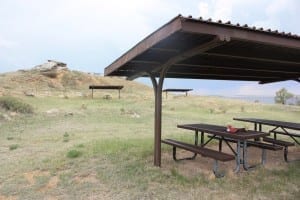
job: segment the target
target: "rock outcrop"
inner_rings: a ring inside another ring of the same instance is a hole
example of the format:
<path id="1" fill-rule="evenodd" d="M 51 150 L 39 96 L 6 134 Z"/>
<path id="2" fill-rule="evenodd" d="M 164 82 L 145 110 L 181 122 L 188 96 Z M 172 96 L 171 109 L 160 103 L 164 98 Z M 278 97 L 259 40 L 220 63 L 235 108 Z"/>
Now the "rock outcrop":
<path id="1" fill-rule="evenodd" d="M 48 62 L 34 67 L 33 69 L 39 71 L 41 74 L 51 78 L 55 78 L 64 71 L 68 70 L 67 65 L 67 64 L 60 62 L 52 60 L 48 60 Z"/>

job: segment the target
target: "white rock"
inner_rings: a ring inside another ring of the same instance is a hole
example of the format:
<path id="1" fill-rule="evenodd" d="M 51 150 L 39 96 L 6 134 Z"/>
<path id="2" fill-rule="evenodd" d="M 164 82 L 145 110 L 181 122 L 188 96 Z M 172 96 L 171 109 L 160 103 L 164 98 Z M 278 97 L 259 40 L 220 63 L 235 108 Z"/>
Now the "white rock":
<path id="1" fill-rule="evenodd" d="M 59 109 L 55 108 L 51 109 L 45 112 L 48 114 L 55 114 L 59 113 Z"/>

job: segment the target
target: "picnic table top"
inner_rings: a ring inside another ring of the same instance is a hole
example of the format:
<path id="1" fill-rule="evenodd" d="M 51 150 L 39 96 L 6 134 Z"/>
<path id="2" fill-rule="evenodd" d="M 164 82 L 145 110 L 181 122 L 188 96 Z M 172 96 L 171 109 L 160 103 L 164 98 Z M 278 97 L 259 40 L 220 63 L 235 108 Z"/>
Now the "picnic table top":
<path id="1" fill-rule="evenodd" d="M 192 89 L 175 89 L 171 88 L 169 89 L 165 89 L 162 91 L 167 92 L 186 92 L 194 90 Z"/>
<path id="2" fill-rule="evenodd" d="M 119 85 L 91 85 L 90 84 L 89 89 L 118 89 L 119 90 L 123 88 L 125 86 Z"/>
<path id="3" fill-rule="evenodd" d="M 279 127 L 291 129 L 296 130 L 300 130 L 300 123 L 289 122 L 273 120 L 264 119 L 250 118 L 233 118 L 234 120 L 248 122 L 261 124 L 273 126 L 277 126 Z"/>
<path id="4" fill-rule="evenodd" d="M 249 130 L 243 131 L 239 131 L 235 133 L 231 133 L 226 131 L 227 128 L 224 126 L 215 125 L 207 124 L 184 124 L 182 125 L 177 125 L 178 128 L 180 128 L 197 131 L 203 132 L 215 135 L 223 136 L 229 138 L 235 139 L 242 140 L 252 139 L 267 136 L 271 134 L 257 131 Z"/>

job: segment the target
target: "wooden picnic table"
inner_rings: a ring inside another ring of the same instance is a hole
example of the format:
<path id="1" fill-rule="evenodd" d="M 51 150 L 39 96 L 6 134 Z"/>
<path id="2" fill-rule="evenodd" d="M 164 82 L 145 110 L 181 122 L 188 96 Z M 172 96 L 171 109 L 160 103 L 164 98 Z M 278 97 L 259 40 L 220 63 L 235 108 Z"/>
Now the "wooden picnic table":
<path id="1" fill-rule="evenodd" d="M 247 145 L 252 139 L 264 137 L 269 135 L 269 133 L 259 132 L 260 131 L 246 130 L 240 131 L 236 133 L 230 133 L 226 131 L 227 127 L 223 126 L 208 124 L 184 124 L 182 125 L 177 125 L 177 127 L 182 129 L 193 130 L 195 133 L 195 145 L 198 139 L 198 134 L 200 131 L 201 135 L 200 142 L 200 146 L 203 147 L 207 145 L 211 140 L 219 138 L 219 151 L 222 151 L 222 140 L 224 140 L 234 154 L 236 158 L 236 165 L 235 172 L 239 172 L 241 163 L 246 171 L 253 166 L 249 166 L 247 162 Z M 227 142 L 227 139 L 237 142 L 236 150 Z M 265 148 L 262 148 L 262 162 L 264 162 L 266 154 L 265 153 Z M 210 137 L 205 143 L 204 138 L 205 133 L 210 135 Z M 252 140 L 251 143 L 255 144 Z"/>
<path id="2" fill-rule="evenodd" d="M 125 86 L 119 85 L 90 85 L 89 88 L 90 89 L 92 90 L 92 99 L 93 97 L 93 91 L 94 89 L 98 89 L 113 90 L 118 90 L 119 94 L 118 96 L 120 100 L 120 90 Z"/>
<path id="3" fill-rule="evenodd" d="M 254 118 L 233 118 L 234 120 L 252 123 L 254 124 L 254 130 L 261 131 L 262 131 L 262 125 L 265 125 L 274 127 L 273 129 L 269 130 L 269 133 L 273 133 L 273 139 L 271 138 L 264 138 L 264 141 L 283 146 L 284 148 L 284 158 L 286 162 L 289 162 L 287 157 L 288 155 L 288 147 L 290 146 L 294 146 L 294 143 L 288 142 L 277 138 L 277 134 L 281 135 L 285 135 L 293 139 L 293 141 L 299 145 L 300 145 L 299 139 L 298 141 L 297 138 L 300 138 L 300 123 L 290 122 L 281 121 L 275 120 L 262 119 Z M 291 131 L 295 131 L 296 132 L 291 132 Z"/>

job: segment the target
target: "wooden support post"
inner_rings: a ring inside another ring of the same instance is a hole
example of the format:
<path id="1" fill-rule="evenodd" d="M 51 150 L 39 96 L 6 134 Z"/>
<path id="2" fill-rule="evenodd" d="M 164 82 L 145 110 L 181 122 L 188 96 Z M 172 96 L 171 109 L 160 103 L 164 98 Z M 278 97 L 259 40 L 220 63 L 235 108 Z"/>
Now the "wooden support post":
<path id="1" fill-rule="evenodd" d="M 169 66 L 165 66 L 160 73 L 160 76 L 157 82 L 155 78 L 151 73 L 149 73 L 153 86 L 155 98 L 155 110 L 154 129 L 154 165 L 160 167 L 161 165 L 161 132 L 162 128 L 161 124 L 162 120 L 162 91 L 164 78 Z"/>

